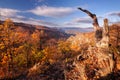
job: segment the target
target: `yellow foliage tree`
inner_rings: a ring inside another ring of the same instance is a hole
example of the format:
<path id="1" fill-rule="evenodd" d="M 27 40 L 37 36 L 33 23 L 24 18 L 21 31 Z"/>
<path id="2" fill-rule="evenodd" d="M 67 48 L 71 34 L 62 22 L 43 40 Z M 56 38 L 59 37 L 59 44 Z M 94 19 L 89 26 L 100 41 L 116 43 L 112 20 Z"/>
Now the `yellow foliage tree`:
<path id="1" fill-rule="evenodd" d="M 5 72 L 9 72 L 11 68 L 12 71 L 13 67 L 13 61 L 14 47 L 14 41 L 15 39 L 14 34 L 14 30 L 15 28 L 13 23 L 12 20 L 8 19 L 6 19 L 6 21 L 1 25 L 0 26 L 0 50 L 2 58 L 1 59 L 3 65 L 4 63 L 4 66 L 8 66 L 8 70 L 7 68 L 8 71 Z"/>

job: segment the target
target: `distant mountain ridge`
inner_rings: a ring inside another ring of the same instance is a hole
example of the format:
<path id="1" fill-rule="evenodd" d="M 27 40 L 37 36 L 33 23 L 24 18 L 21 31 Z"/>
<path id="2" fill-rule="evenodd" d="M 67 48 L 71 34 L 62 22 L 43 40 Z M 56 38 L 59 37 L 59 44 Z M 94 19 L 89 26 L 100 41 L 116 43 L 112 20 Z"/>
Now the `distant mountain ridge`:
<path id="1" fill-rule="evenodd" d="M 35 25 L 24 23 L 14 22 L 15 27 L 16 26 L 19 26 L 24 28 L 27 29 L 32 29 L 30 30 L 34 29 L 32 30 L 36 29 L 41 30 L 46 30 L 55 32 L 55 31 L 69 34 L 74 34 L 78 33 L 89 32 L 93 31 L 93 28 L 91 27 L 86 28 L 72 27 L 58 27 L 60 28 L 56 27 L 48 27 L 41 25 Z M 0 25 L 1 24 L 5 21 L 0 21 Z"/>
<path id="2" fill-rule="evenodd" d="M 41 31 L 41 30 L 44 31 L 44 33 L 46 36 L 43 36 L 50 39 L 51 38 L 59 39 L 59 38 L 66 38 L 70 36 L 70 35 L 58 29 L 55 28 L 50 28 L 50 27 L 42 26 L 42 25 L 32 25 L 33 24 L 19 23 L 19 22 L 13 22 L 14 23 L 14 25 L 16 28 L 20 28 L 23 29 L 21 30 L 22 32 L 29 32 L 29 34 L 31 34 L 36 31 L 35 30 Z M 4 21 L 0 21 L 0 24 L 3 24 L 4 23 Z M 21 31 L 18 29 L 18 31 Z M 23 30 L 23 31 L 22 30 Z"/>
<path id="3" fill-rule="evenodd" d="M 92 27 L 84 28 L 71 27 L 66 27 L 64 28 L 65 27 L 59 29 L 69 34 L 84 33 L 85 32 L 92 32 L 93 30 L 93 28 Z"/>

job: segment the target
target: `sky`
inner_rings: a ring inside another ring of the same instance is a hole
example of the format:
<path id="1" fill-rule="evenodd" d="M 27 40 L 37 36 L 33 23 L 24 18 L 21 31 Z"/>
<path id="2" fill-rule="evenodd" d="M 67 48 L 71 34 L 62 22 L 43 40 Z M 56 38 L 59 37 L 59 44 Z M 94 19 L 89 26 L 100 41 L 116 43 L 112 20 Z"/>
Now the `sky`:
<path id="1" fill-rule="evenodd" d="M 42 25 L 50 27 L 79 27 L 81 28 L 92 27 L 92 20 L 89 16 L 77 9 L 79 7 L 86 9 L 97 15 L 99 22 L 100 26 L 104 25 L 103 24 L 103 20 L 104 18 L 108 18 L 110 24 L 120 22 L 120 0 L 0 0 L 0 20 L 4 20 L 8 18 L 12 19 L 15 22 L 19 22 L 31 24 L 38 25 Z"/>

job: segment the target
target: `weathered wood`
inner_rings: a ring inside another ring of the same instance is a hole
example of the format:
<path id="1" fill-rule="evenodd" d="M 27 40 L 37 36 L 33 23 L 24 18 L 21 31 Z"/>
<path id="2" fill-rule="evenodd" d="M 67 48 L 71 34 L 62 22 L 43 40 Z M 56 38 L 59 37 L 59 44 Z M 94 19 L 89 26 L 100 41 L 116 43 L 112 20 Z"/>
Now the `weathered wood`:
<path id="1" fill-rule="evenodd" d="M 104 19 L 104 24 L 102 32 L 103 30 L 102 35 L 102 36 L 101 40 L 96 43 L 97 48 L 98 47 L 102 47 L 107 48 L 109 47 L 109 32 L 108 19 Z"/>
<path id="2" fill-rule="evenodd" d="M 105 42 L 106 43 L 104 43 L 107 48 L 109 47 L 109 28 L 108 23 L 108 19 L 104 19 L 104 23 L 103 32 L 103 38 Z"/>
<path id="3" fill-rule="evenodd" d="M 95 30 L 98 29 L 99 29 L 99 24 L 97 19 L 96 14 L 94 14 L 87 10 L 81 8 L 77 8 L 89 15 L 93 20 L 93 25 Z"/>
<path id="4" fill-rule="evenodd" d="M 93 25 L 95 33 L 95 39 L 96 43 L 100 41 L 102 38 L 102 31 L 100 27 L 99 26 L 98 20 L 96 16 L 96 14 L 94 14 L 87 10 L 86 9 L 78 8 L 80 10 L 86 13 L 86 15 L 87 13 L 89 17 L 90 16 L 93 20 Z"/>
<path id="5" fill-rule="evenodd" d="M 93 24 L 95 32 L 96 45 L 94 46 L 89 45 L 88 49 L 84 50 L 83 49 L 83 53 L 79 53 L 81 54 L 77 56 L 76 59 L 73 59 L 73 63 L 72 64 L 68 64 L 68 66 L 66 66 L 65 75 L 67 80 L 69 79 L 72 80 L 89 80 L 87 79 L 92 80 L 97 80 L 102 77 L 105 76 L 106 76 L 112 72 L 114 68 L 114 63 L 113 56 L 109 51 L 109 31 L 108 20 L 106 19 L 104 19 L 104 25 L 103 29 L 100 28 L 98 23 L 97 18 L 95 14 L 93 14 L 87 10 L 81 9 L 83 8 L 77 8 L 84 12 L 88 14 L 93 20 Z M 67 67 L 68 68 L 72 66 L 74 66 L 71 70 L 67 71 Z"/>
<path id="6" fill-rule="evenodd" d="M 103 29 L 104 35 L 102 36 L 106 35 L 109 35 L 109 30 L 108 23 L 108 19 L 104 19 L 104 25 Z"/>
<path id="7" fill-rule="evenodd" d="M 96 16 L 96 15 L 87 10 L 81 8 L 77 8 L 80 10 L 84 12 L 90 16 L 93 20 L 93 24 L 95 33 L 95 37 L 96 45 L 99 47 L 103 46 L 108 47 L 109 41 L 109 33 L 108 20 L 106 19 L 104 19 L 104 25 L 103 30 L 100 28 L 97 17 Z"/>

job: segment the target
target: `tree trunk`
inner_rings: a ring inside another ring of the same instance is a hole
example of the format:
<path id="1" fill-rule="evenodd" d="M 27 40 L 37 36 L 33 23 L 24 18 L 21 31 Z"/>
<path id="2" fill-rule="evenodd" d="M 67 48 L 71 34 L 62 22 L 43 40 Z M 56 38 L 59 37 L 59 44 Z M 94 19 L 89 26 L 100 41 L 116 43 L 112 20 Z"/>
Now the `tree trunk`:
<path id="1" fill-rule="evenodd" d="M 113 55 L 110 53 L 109 48 L 109 33 L 108 20 L 106 19 L 104 19 L 104 25 L 103 29 L 100 28 L 98 22 L 97 18 L 95 14 L 93 14 L 87 10 L 81 8 L 77 8 L 84 12 L 88 14 L 93 20 L 93 24 L 95 32 L 96 45 L 94 46 L 88 45 L 88 49 L 84 50 L 83 49 L 83 54 L 81 53 L 69 63 L 68 61 L 67 64 L 65 67 L 65 75 L 66 79 L 75 80 L 73 79 L 80 80 L 92 80 L 96 79 L 95 80 L 99 79 L 101 80 L 102 77 L 108 76 L 108 74 L 112 73 L 114 68 L 114 64 Z M 110 80 L 111 77 L 107 77 L 106 79 Z M 83 60 L 79 59 L 81 58 L 85 58 Z"/>
<path id="2" fill-rule="evenodd" d="M 96 45 L 99 47 L 106 45 L 105 46 L 107 45 L 108 47 L 109 41 L 109 33 L 108 24 L 108 20 L 106 19 L 104 19 L 104 25 L 103 30 L 100 28 L 97 17 L 96 16 L 96 15 L 87 10 L 81 8 L 77 8 L 80 10 L 86 13 L 86 15 L 87 13 L 89 17 L 90 16 L 93 20 L 93 25 L 95 33 L 95 37 Z"/>
<path id="3" fill-rule="evenodd" d="M 90 16 L 93 20 L 93 25 L 95 33 L 95 39 L 96 43 L 100 41 L 102 38 L 102 31 L 100 27 L 99 26 L 98 20 L 95 14 L 94 14 L 87 10 L 81 8 L 77 8 L 79 9 L 87 14 L 89 15 L 87 16 Z"/>

